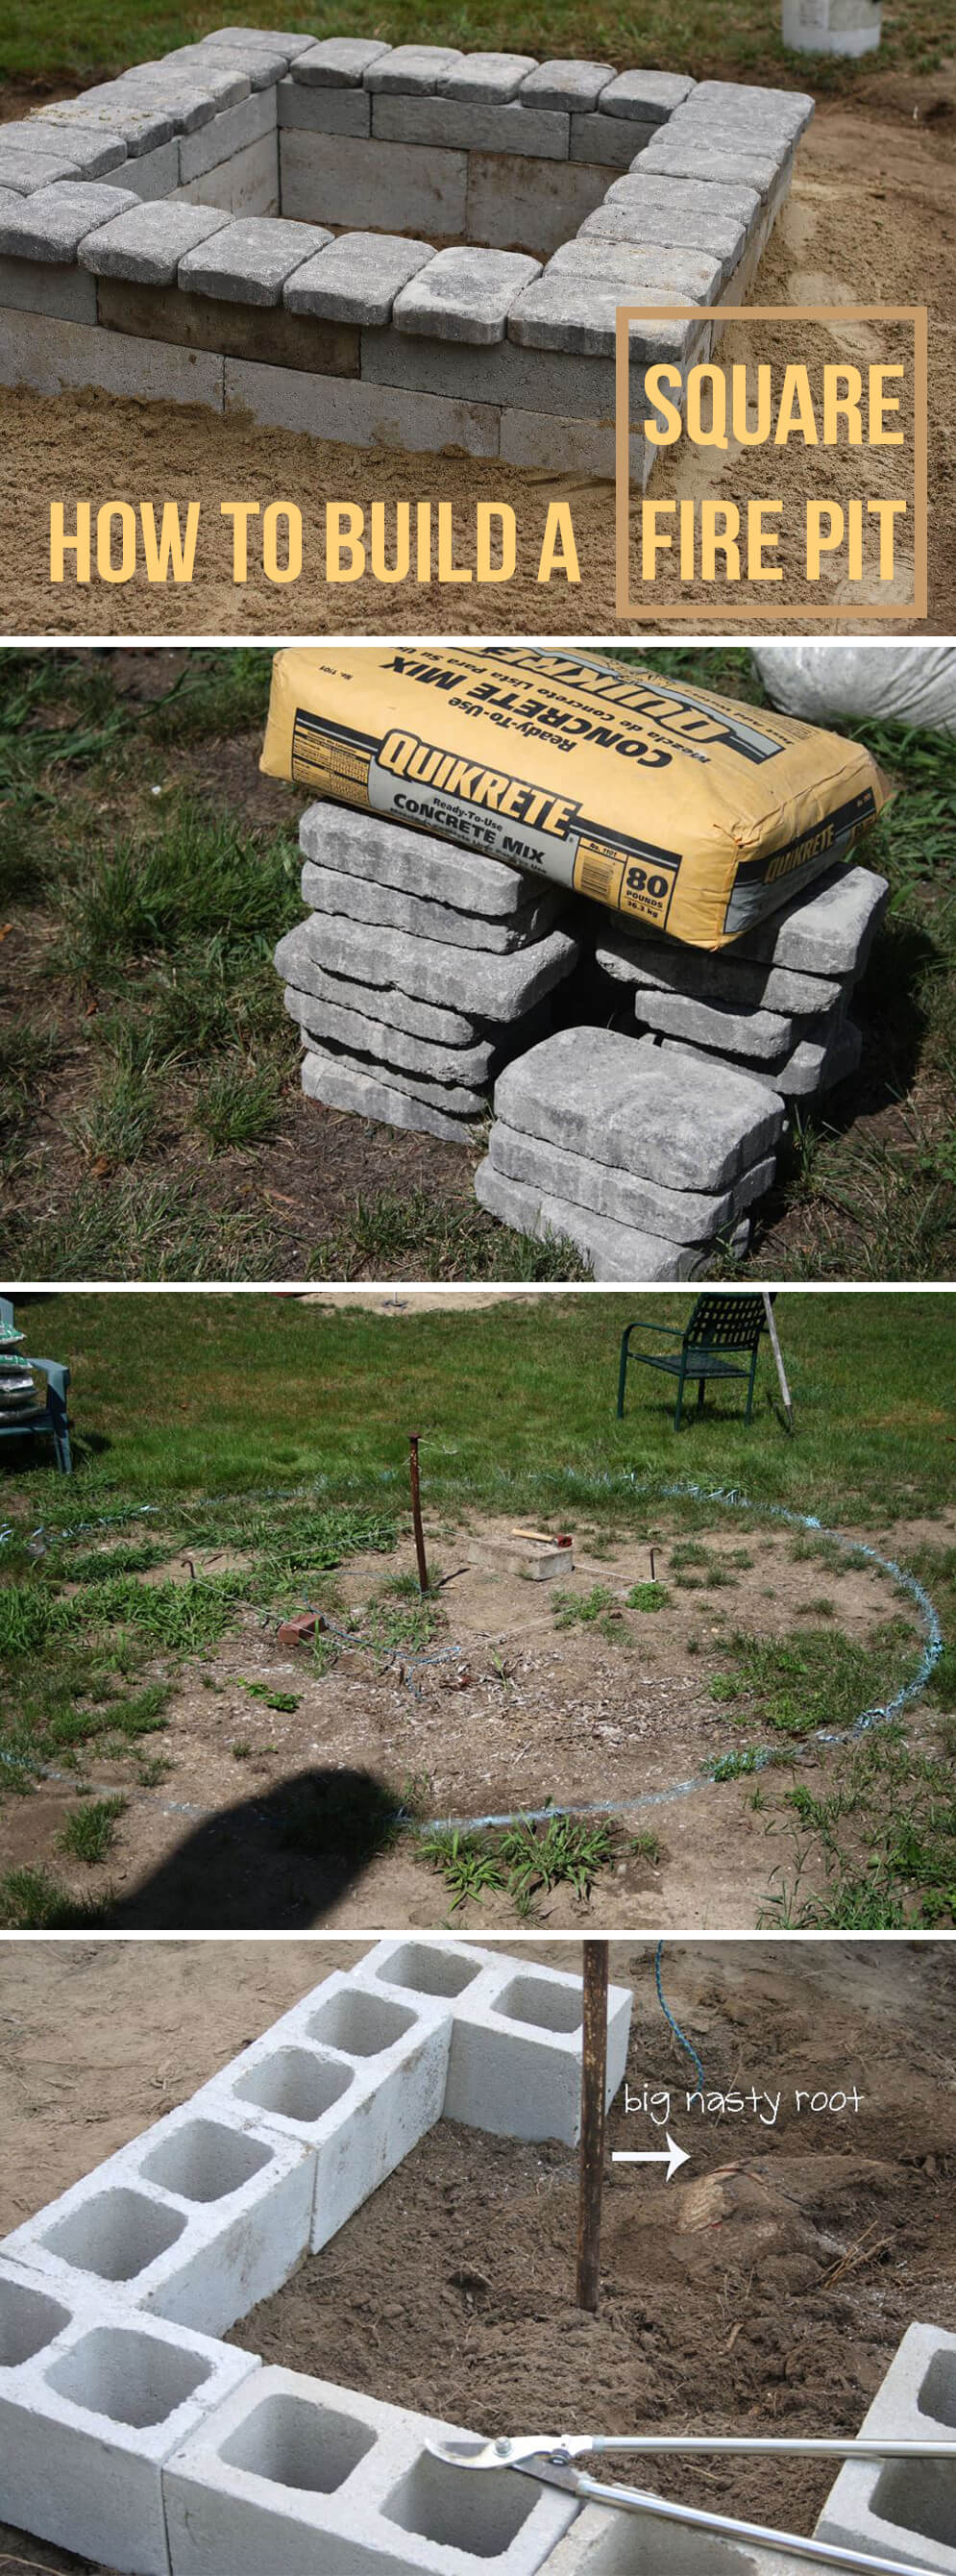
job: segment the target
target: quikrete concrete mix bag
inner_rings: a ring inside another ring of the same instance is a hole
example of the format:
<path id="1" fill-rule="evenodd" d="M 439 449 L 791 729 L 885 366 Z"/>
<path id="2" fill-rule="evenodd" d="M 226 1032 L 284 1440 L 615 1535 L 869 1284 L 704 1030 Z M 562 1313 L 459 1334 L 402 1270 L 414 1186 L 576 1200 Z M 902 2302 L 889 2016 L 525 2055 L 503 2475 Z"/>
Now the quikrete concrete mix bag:
<path id="1" fill-rule="evenodd" d="M 624 917 L 702 949 L 717 950 L 744 934 L 840 859 L 885 803 L 888 787 L 865 748 L 805 723 L 597 658 L 530 648 L 290 648 L 275 654 L 262 769 L 332 798 L 480 852 L 585 895 Z M 449 899 L 453 901 L 455 856 L 449 848 Z"/>

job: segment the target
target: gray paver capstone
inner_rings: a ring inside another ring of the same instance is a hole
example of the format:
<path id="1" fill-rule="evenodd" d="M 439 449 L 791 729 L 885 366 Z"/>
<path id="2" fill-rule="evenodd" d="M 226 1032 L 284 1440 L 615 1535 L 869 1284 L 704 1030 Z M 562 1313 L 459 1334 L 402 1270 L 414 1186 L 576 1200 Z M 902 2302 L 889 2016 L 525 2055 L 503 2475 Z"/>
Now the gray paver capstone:
<path id="1" fill-rule="evenodd" d="M 449 1049 L 344 1006 L 332 1003 L 292 985 L 286 985 L 284 996 L 285 1009 L 306 1035 L 358 1057 L 365 1057 L 390 1080 L 397 1072 L 420 1076 L 446 1086 L 464 1086 L 473 1094 L 487 1087 L 497 1052 L 488 1040 L 468 1049 Z"/>
<path id="2" fill-rule="evenodd" d="M 334 914 L 310 916 L 306 926 L 309 947 L 324 970 L 377 987 L 395 985 L 416 999 L 450 1008 L 480 1020 L 510 1022 L 530 1012 L 575 966 L 579 954 L 576 941 L 562 931 L 504 956 L 355 921 L 349 922 Z"/>
<path id="3" fill-rule="evenodd" d="M 668 1063 L 663 1049 L 639 1047 L 629 1035 L 590 1027 L 558 1031 L 508 1066 L 495 1085 L 495 1112 L 509 1125 L 674 1188 L 685 1187 L 717 1194 L 775 1148 L 783 1122 L 782 1102 L 772 1109 L 765 1086 L 748 1074 L 724 1066 L 715 1080 L 713 1068 L 682 1058 L 680 1072 Z"/>
<path id="4" fill-rule="evenodd" d="M 131 190 L 106 184 L 64 181 L 37 191 L 26 199 L 18 198 L 14 207 L 7 206 L 0 217 L 0 252 L 49 261 L 72 261 L 86 236 L 126 209 L 140 204 Z"/>
<path id="5" fill-rule="evenodd" d="M 297 58 L 293 66 L 293 78 L 310 86 L 339 87 L 362 86 L 367 69 L 391 50 L 386 42 L 369 39 L 330 38 L 309 45 Z"/>
<path id="6" fill-rule="evenodd" d="M 383 327 L 389 323 L 397 294 L 419 270 L 435 258 L 431 244 L 400 235 L 351 232 L 329 240 L 328 246 L 293 272 L 284 289 L 284 301 L 290 310 L 356 323 L 365 327 Z"/>
<path id="7" fill-rule="evenodd" d="M 284 981 L 339 1010 L 350 1011 L 425 1040 L 434 1040 L 446 1047 L 467 1050 L 483 1037 L 487 1025 L 462 1013 L 406 995 L 396 986 L 376 986 L 341 975 L 326 972 L 318 963 L 310 947 L 306 923 L 300 922 L 279 941 L 274 957 L 275 968 Z M 487 1024 L 489 1043 L 497 1037 L 494 1024 Z"/>
<path id="8" fill-rule="evenodd" d="M 432 1134 L 447 1141 L 468 1143 L 478 1120 L 456 1115 L 367 1072 L 345 1057 L 338 1057 L 312 1047 L 304 1057 L 301 1074 L 302 1093 L 328 1107 L 348 1111 L 384 1124 Z"/>
<path id="9" fill-rule="evenodd" d="M 361 876 L 475 915 L 479 921 L 504 920 L 523 913 L 540 881 L 482 853 L 468 851 L 434 835 L 321 799 L 307 808 L 300 821 L 299 840 L 304 856 L 327 868 L 340 868 L 347 876 Z"/>
<path id="10" fill-rule="evenodd" d="M 332 237 L 324 227 L 267 217 L 248 217 L 235 220 L 227 217 L 227 227 L 207 243 L 187 251 L 179 266 L 179 284 L 183 290 L 256 306 L 275 306 L 282 301 L 284 285 L 296 268 L 322 249 Z"/>
<path id="11" fill-rule="evenodd" d="M 491 1164 L 510 1178 L 552 1194 L 560 1194 L 611 1219 L 684 1244 L 704 1244 L 733 1223 L 771 1186 L 777 1166 L 773 1154 L 743 1173 L 732 1187 L 718 1194 L 672 1189 L 512 1128 L 496 1118 L 488 1141 Z"/>
<path id="12" fill-rule="evenodd" d="M 532 106 L 557 112 L 584 113 L 593 109 L 603 92 L 614 78 L 613 66 L 584 59 L 555 59 L 540 62 L 522 84 L 520 96 Z"/>
<path id="13" fill-rule="evenodd" d="M 438 90 L 445 75 L 465 60 L 458 48 L 438 47 L 409 43 L 393 48 L 370 64 L 364 75 L 366 88 L 377 94 L 397 94 L 430 95 Z"/>
<path id="14" fill-rule="evenodd" d="M 161 200 L 132 205 L 85 238 L 78 247 L 80 264 L 99 276 L 121 278 L 144 284 L 172 285 L 182 255 L 230 222 L 229 216 L 216 209 Z"/>
<path id="15" fill-rule="evenodd" d="M 521 912 L 501 921 L 485 921 L 476 915 L 364 877 L 347 878 L 341 872 L 307 859 L 302 870 L 301 887 L 304 902 L 315 911 L 409 933 L 420 941 L 451 945 L 491 955 L 511 955 L 547 936 L 566 907 L 560 894 L 552 890 L 531 898 Z"/>
<path id="16" fill-rule="evenodd" d="M 520 292 L 541 274 L 541 262 L 523 254 L 461 246 L 440 251 L 403 288 L 396 299 L 393 316 L 395 326 L 404 333 L 446 338 L 478 345 L 491 345 L 504 339 L 509 314 Z"/>
<path id="17" fill-rule="evenodd" d="M 495 1167 L 488 1155 L 475 1171 L 474 1187 L 479 1203 L 504 1223 L 536 1240 L 569 1241 L 590 1265 L 595 1280 L 632 1284 L 691 1276 L 698 1263 L 698 1250 L 616 1222 L 555 1192 L 547 1193 L 508 1177 Z"/>
<path id="18" fill-rule="evenodd" d="M 461 62 L 444 75 L 440 84 L 441 94 L 462 101 L 480 103 L 508 102 L 517 96 L 529 74 L 537 68 L 536 58 L 525 55 L 477 51 L 464 54 Z"/>
<path id="19" fill-rule="evenodd" d="M 645 122 L 663 122 L 682 106 L 694 89 L 694 82 L 687 76 L 651 70 L 628 69 L 616 77 L 601 93 L 600 113 Z"/>

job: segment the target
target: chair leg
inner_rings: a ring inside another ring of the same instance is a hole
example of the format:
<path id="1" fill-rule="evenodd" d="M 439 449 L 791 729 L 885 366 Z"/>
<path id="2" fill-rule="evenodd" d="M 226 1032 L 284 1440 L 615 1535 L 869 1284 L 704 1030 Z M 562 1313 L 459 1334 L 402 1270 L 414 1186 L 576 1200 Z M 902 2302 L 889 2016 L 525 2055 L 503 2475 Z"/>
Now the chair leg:
<path id="1" fill-rule="evenodd" d="M 697 1411 L 701 1412 L 704 1407 L 706 1381 L 702 1376 L 698 1382 Z"/>
<path id="2" fill-rule="evenodd" d="M 679 1431 L 681 1423 L 683 1398 L 686 1370 L 686 1357 L 682 1350 L 678 1382 L 677 1397 L 674 1423 L 675 1431 Z"/>
<path id="3" fill-rule="evenodd" d="M 619 1366 L 617 1401 L 617 1419 L 623 1418 L 624 1408 L 626 1377 L 629 1354 L 629 1330 L 625 1330 L 621 1340 Z"/>
<path id="4" fill-rule="evenodd" d="M 751 1421 L 758 1352 L 755 1346 L 751 1361 L 745 1416 L 745 1427 L 749 1426 Z"/>
<path id="5" fill-rule="evenodd" d="M 72 1464 L 71 1447 L 68 1430 L 54 1433 L 54 1440 L 57 1463 L 59 1472 L 68 1476 L 72 1474 Z"/>

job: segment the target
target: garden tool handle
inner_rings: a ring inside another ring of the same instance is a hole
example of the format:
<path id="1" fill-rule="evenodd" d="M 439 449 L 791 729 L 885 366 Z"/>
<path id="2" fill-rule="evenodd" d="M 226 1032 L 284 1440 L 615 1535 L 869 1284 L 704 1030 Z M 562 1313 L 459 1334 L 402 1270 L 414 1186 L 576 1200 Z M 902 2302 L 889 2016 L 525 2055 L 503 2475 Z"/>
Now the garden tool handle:
<path id="1" fill-rule="evenodd" d="M 762 2549 L 772 2549 L 830 2570 L 852 2571 L 852 2576 L 925 2576 L 925 2572 L 897 2558 L 887 2559 L 822 2541 L 805 2539 L 793 2534 L 695 2508 L 625 2487 L 603 2484 L 581 2472 L 573 2473 L 573 2491 L 579 2499 L 635 2514 L 650 2515 Z M 527 2474 L 535 2474 L 531 2461 L 520 2464 Z"/>

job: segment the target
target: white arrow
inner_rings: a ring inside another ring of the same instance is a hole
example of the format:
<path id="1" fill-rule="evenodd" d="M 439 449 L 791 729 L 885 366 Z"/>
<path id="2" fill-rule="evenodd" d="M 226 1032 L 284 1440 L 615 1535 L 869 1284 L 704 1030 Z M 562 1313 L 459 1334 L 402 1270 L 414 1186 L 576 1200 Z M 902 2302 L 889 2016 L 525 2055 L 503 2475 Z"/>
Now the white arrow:
<path id="1" fill-rule="evenodd" d="M 665 2132 L 667 2143 L 665 2151 L 612 2151 L 611 2161 L 633 2164 L 660 2162 L 668 2165 L 665 2180 L 669 2182 L 680 2167 L 689 2160 L 688 2154 L 678 2146 L 669 2133 Z"/>

